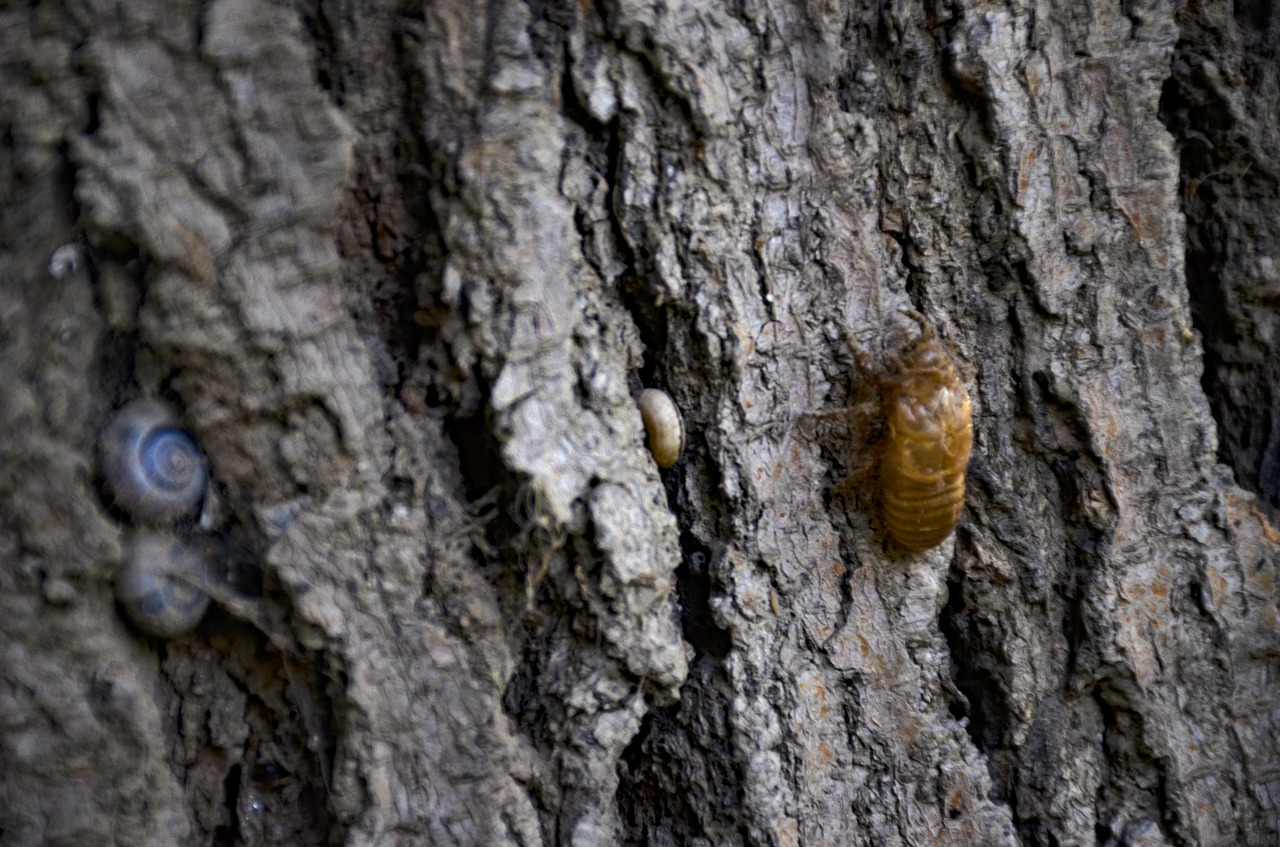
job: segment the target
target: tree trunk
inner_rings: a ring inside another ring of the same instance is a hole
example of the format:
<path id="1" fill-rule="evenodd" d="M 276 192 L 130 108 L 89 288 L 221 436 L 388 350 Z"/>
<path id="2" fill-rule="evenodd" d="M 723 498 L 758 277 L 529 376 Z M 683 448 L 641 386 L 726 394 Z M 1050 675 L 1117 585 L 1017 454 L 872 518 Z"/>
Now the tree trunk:
<path id="1" fill-rule="evenodd" d="M 0 11 L 0 363 L 0 844 L 703 845 L 1276 845 L 1280 830 L 1276 507 L 1280 502 L 1280 197 L 1276 159 L 1280 17 L 1269 4 L 945 3 L 464 2 L 64 2 Z M 138 528 L 103 476 L 97 440 L 114 410 L 140 395 L 170 402 L 207 456 L 211 483 L 200 515 L 164 531 L 199 549 L 214 606 L 194 630 L 163 640 L 131 624 L 113 590 Z M 922 313 L 961 366 L 974 407 L 967 508 L 954 535 L 926 553 L 905 553 L 885 531 L 874 466 L 886 438 L 875 382 L 919 332 L 906 311 Z M 666 389 L 684 414 L 684 455 L 661 472 L 647 451 L 634 395 L 643 385 Z"/>

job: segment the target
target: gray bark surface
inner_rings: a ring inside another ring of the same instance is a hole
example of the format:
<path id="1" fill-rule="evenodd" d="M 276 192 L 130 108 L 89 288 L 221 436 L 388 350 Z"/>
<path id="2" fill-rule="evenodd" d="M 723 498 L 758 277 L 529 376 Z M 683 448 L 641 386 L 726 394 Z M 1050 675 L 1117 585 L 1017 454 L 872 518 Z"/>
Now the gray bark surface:
<path id="1" fill-rule="evenodd" d="M 701 845 L 1272 845 L 1280 842 L 1277 575 L 1280 431 L 1276 325 L 1280 17 L 1267 5 L 885 3 L 473 3 L 66 0 L 0 11 L 0 844 Z M 196 531 L 207 545 L 215 607 L 194 631 L 167 641 L 138 632 L 113 599 L 130 519 L 103 494 L 95 442 L 111 411 L 137 395 L 171 400 L 208 457 L 213 483 Z M 876 428 L 815 417 L 868 400 L 854 346 L 885 362 L 916 333 L 906 309 L 921 311 L 962 362 L 973 402 L 975 443 L 965 517 L 941 547 L 909 556 L 887 541 L 874 476 L 845 475 L 876 458 Z M 684 414 L 685 455 L 661 474 L 648 453 L 633 396 L 643 385 L 666 389 Z"/>

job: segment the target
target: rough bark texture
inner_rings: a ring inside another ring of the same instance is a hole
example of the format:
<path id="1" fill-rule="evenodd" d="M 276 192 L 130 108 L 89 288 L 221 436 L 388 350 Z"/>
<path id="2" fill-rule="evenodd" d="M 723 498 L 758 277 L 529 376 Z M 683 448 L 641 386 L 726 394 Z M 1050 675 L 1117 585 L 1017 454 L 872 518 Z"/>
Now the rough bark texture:
<path id="1" fill-rule="evenodd" d="M 1277 535 L 1265 515 L 1280 506 L 1277 166 L 1280 20 L 1268 3 L 1117 4 L 568 2 L 120 2 L 44 2 L 0 15 L 0 844 L 1274 845 L 1280 837 Z M 954 537 L 921 556 L 895 551 L 882 530 L 875 480 L 841 490 L 848 469 L 874 460 L 873 430 L 805 416 L 866 400 L 850 342 L 885 356 L 913 336 L 908 307 L 927 315 L 966 366 L 975 412 L 968 509 Z M 208 454 L 214 484 L 198 530 L 213 541 L 216 607 L 193 633 L 163 642 L 131 628 L 112 598 L 129 519 L 103 497 L 94 440 L 111 410 L 139 394 L 169 398 Z M 686 455 L 661 476 L 647 453 L 632 394 L 644 384 L 668 389 L 685 415 Z"/>

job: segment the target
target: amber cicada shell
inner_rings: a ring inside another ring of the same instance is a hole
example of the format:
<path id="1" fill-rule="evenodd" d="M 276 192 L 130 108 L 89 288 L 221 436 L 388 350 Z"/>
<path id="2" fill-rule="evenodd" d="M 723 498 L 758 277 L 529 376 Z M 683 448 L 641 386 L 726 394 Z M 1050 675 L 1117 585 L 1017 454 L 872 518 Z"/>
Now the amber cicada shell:
<path id="1" fill-rule="evenodd" d="M 887 428 L 879 470 L 879 483 L 885 522 L 890 537 L 908 551 L 924 551 L 941 543 L 954 529 L 965 505 L 965 475 L 972 448 L 972 416 L 970 399 L 957 365 L 934 331 L 921 315 L 909 315 L 921 325 L 922 333 L 882 379 L 884 394 L 882 407 Z"/>

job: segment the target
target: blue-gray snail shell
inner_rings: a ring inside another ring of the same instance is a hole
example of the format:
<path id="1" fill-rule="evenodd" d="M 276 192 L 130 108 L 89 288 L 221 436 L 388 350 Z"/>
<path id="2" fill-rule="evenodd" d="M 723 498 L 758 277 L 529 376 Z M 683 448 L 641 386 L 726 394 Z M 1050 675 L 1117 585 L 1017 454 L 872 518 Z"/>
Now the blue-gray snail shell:
<path id="1" fill-rule="evenodd" d="M 142 398 L 128 403 L 114 414 L 101 435 L 100 444 L 101 471 L 105 486 L 117 505 L 126 511 L 136 522 L 155 525 L 169 524 L 196 513 L 205 495 L 208 479 L 204 457 L 193 437 L 182 428 L 176 412 L 167 404 L 154 398 Z"/>
<path id="2" fill-rule="evenodd" d="M 180 635 L 194 628 L 202 618 L 210 603 L 210 596 L 203 588 L 208 579 L 206 558 L 197 549 L 182 539 L 161 531 L 141 529 L 134 532 L 126 544 L 124 563 L 115 580 L 115 590 L 117 598 L 135 624 L 146 632 L 167 638 Z"/>

